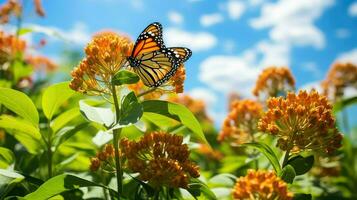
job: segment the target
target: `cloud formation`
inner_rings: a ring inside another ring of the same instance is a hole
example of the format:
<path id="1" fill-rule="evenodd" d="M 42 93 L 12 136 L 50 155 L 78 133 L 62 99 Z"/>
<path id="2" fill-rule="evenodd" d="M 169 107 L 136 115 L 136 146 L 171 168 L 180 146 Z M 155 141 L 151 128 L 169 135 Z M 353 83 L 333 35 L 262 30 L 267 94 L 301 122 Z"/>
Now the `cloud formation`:
<path id="1" fill-rule="evenodd" d="M 219 23 L 223 22 L 224 19 L 222 15 L 218 13 L 215 13 L 211 14 L 206 14 L 201 16 L 200 19 L 200 24 L 205 27 L 211 26 Z"/>

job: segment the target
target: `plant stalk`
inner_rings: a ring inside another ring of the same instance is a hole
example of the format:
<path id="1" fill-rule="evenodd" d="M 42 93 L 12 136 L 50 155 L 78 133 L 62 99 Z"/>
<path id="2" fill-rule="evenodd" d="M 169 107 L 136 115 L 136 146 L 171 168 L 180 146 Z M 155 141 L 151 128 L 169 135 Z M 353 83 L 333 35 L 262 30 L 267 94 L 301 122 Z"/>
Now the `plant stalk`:
<path id="1" fill-rule="evenodd" d="M 50 120 L 48 123 L 48 130 L 47 147 L 47 154 L 48 170 L 48 176 L 49 180 L 51 178 L 53 174 L 52 173 L 52 165 L 53 153 L 51 148 L 52 146 L 52 130 L 50 126 Z"/>
<path id="2" fill-rule="evenodd" d="M 119 200 L 123 190 L 123 183 L 122 185 L 123 179 L 123 173 L 120 160 L 119 149 L 119 140 L 121 132 L 121 131 L 120 127 L 119 129 L 114 129 L 113 132 L 113 144 L 115 151 L 115 163 L 116 169 L 117 187 L 119 195 Z M 120 115 L 120 112 L 118 100 L 116 92 L 116 89 L 114 84 L 112 84 L 112 92 L 114 103 L 115 110 L 116 116 L 116 123 L 118 123 Z"/>
<path id="3" fill-rule="evenodd" d="M 282 167 L 283 169 L 286 165 L 288 161 L 290 152 L 291 149 L 288 149 L 285 154 L 282 165 Z"/>

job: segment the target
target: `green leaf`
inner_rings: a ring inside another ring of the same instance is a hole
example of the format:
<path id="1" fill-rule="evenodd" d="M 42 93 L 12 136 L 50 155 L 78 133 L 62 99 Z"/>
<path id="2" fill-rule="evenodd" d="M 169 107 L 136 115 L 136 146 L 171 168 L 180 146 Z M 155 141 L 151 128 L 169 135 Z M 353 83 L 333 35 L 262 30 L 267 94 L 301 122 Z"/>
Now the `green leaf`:
<path id="1" fill-rule="evenodd" d="M 20 174 L 13 171 L 8 170 L 0 169 L 0 199 L 4 199 L 2 198 L 18 183 L 24 180 L 25 178 L 24 176 Z"/>
<path id="2" fill-rule="evenodd" d="M 115 75 L 112 80 L 112 83 L 116 85 L 131 84 L 137 83 L 139 80 L 139 76 L 135 73 L 126 70 L 122 70 L 115 74 Z"/>
<path id="3" fill-rule="evenodd" d="M 0 118 L 0 127 L 5 129 L 7 130 L 9 134 L 13 135 L 30 153 L 36 153 L 40 150 L 41 144 L 41 135 L 38 128 L 34 127 L 31 123 L 23 119 L 7 115 L 1 115 Z"/>
<path id="4" fill-rule="evenodd" d="M 9 149 L 2 147 L 0 147 L 0 168 L 6 168 L 10 165 L 15 162 L 15 157 L 12 151 Z"/>
<path id="5" fill-rule="evenodd" d="M 312 199 L 312 195 L 310 194 L 296 193 L 298 194 L 294 194 L 293 200 L 311 200 Z"/>
<path id="6" fill-rule="evenodd" d="M 42 108 L 44 113 L 47 118 L 51 120 L 53 116 L 58 110 L 60 106 L 72 96 L 76 92 L 69 88 L 69 82 L 63 82 L 55 84 L 47 88 L 43 94 L 42 99 Z"/>
<path id="7" fill-rule="evenodd" d="M 63 143 L 78 132 L 83 129 L 89 126 L 89 123 L 87 122 L 80 124 L 72 128 L 72 127 L 68 130 L 62 133 L 57 134 L 55 135 L 53 143 L 56 148 L 56 149 Z"/>
<path id="8" fill-rule="evenodd" d="M 296 175 L 301 175 L 307 173 L 312 167 L 314 163 L 314 157 L 315 156 L 311 155 L 307 157 L 304 157 L 300 155 L 292 157 L 288 160 L 287 164 L 291 165 L 294 169 L 296 173 Z"/>
<path id="9" fill-rule="evenodd" d="M 68 123 L 79 116 L 80 116 L 80 111 L 78 107 L 76 107 L 66 111 L 55 118 L 51 123 L 51 125 L 50 125 L 54 133 L 58 132 L 61 128 L 62 128 Z"/>
<path id="10" fill-rule="evenodd" d="M 135 122 L 139 121 L 143 114 L 143 107 L 138 101 L 136 97 L 134 92 L 130 92 L 130 93 L 126 95 L 123 99 L 121 106 L 120 113 L 120 117 L 119 124 L 122 125 L 127 125 L 137 123 Z"/>
<path id="11" fill-rule="evenodd" d="M 189 184 L 188 183 L 189 188 L 187 190 L 192 196 L 196 198 L 202 195 L 203 197 L 204 195 L 204 199 L 211 200 L 215 200 L 217 199 L 215 195 L 210 189 L 208 186 L 198 179 L 193 178 Z"/>
<path id="12" fill-rule="evenodd" d="M 63 174 L 54 177 L 50 179 L 43 184 L 35 191 L 29 194 L 24 197 L 25 200 L 47 200 L 47 199 L 66 191 L 69 191 L 77 189 L 83 187 L 88 187 L 92 186 L 101 187 L 107 189 L 111 192 L 116 193 L 116 192 L 108 187 L 88 180 L 72 175 L 67 174 Z"/>
<path id="13" fill-rule="evenodd" d="M 279 175 L 282 179 L 283 180 L 287 183 L 293 183 L 293 181 L 296 175 L 294 168 L 290 165 L 286 165 L 279 174 Z"/>
<path id="14" fill-rule="evenodd" d="M 357 96 L 355 96 L 353 97 L 347 98 L 337 102 L 333 105 L 333 112 L 336 113 L 340 112 L 341 111 L 346 107 L 357 104 Z"/>
<path id="15" fill-rule="evenodd" d="M 25 35 L 25 34 L 33 32 L 34 31 L 30 28 L 29 28 L 23 27 L 25 28 L 21 28 L 18 32 L 19 35 Z"/>
<path id="16" fill-rule="evenodd" d="M 243 144 L 243 146 L 247 146 L 252 147 L 258 150 L 265 155 L 272 165 L 276 173 L 280 173 L 281 169 L 278 158 L 277 157 L 273 150 L 266 144 L 258 142 L 254 142 L 256 143 L 249 143 Z"/>
<path id="17" fill-rule="evenodd" d="M 209 179 L 208 183 L 207 184 L 210 188 L 215 187 L 227 187 L 232 188 L 234 185 L 236 181 L 237 177 L 232 174 L 224 173 L 220 174 L 219 174 Z"/>
<path id="18" fill-rule="evenodd" d="M 158 100 L 150 100 L 142 102 L 142 104 L 144 108 L 144 113 L 153 113 L 161 115 L 175 120 L 180 122 L 192 131 L 193 135 L 192 136 L 200 141 L 205 143 L 208 144 L 208 143 L 202 130 L 202 128 L 199 122 L 198 121 L 189 109 L 182 105 L 170 102 Z"/>
<path id="19" fill-rule="evenodd" d="M 115 116 L 114 115 L 113 111 L 109 108 L 96 107 L 88 105 L 85 101 L 81 100 L 79 103 L 80 110 L 83 116 L 90 121 L 98 123 L 107 127 L 108 127 L 114 123 Z"/>
<path id="20" fill-rule="evenodd" d="M 7 88 L 0 88 L 0 104 L 2 104 L 7 108 L 30 122 L 35 126 L 37 127 L 39 122 L 39 117 L 38 112 L 34 104 L 30 98 L 25 94 L 19 91 L 13 89 Z"/>

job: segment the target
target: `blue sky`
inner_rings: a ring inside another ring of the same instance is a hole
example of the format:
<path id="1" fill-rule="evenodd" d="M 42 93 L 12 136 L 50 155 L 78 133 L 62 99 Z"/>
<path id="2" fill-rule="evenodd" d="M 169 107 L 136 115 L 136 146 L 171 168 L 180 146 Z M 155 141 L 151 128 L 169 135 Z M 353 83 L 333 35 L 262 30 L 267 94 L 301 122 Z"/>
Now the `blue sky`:
<path id="1" fill-rule="evenodd" d="M 175 1 L 149 0 L 43 0 L 46 18 L 39 18 L 34 15 L 31 7 L 26 8 L 25 26 L 31 26 L 40 31 L 48 33 L 54 30 L 71 42 L 64 44 L 61 40 L 45 36 L 49 41 L 48 46 L 41 52 L 57 59 L 62 47 L 82 49 L 95 32 L 105 29 L 115 30 L 129 34 L 134 41 L 138 35 L 149 23 L 156 21 L 161 22 L 164 28 L 164 40 L 167 46 L 185 46 L 193 49 L 193 57 L 186 63 L 187 77 L 185 91 L 196 97 L 205 99 L 209 107 L 209 113 L 219 121 L 224 117 L 226 110 L 226 96 L 231 91 L 239 92 L 242 96 L 251 97 L 251 90 L 260 71 L 265 67 L 273 65 L 280 66 L 289 66 L 296 78 L 298 88 L 308 85 L 315 85 L 324 78 L 326 72 L 331 64 L 337 60 L 357 63 L 357 1 L 347 0 L 279 0 L 275 1 L 265 0 L 179 0 Z"/>

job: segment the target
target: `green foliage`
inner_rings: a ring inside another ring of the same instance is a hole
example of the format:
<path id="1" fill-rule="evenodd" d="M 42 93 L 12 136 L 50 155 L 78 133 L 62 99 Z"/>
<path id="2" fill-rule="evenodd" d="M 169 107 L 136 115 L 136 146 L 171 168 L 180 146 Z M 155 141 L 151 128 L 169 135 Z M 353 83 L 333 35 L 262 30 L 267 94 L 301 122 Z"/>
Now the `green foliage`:
<path id="1" fill-rule="evenodd" d="M 118 86 L 121 85 L 128 84 L 132 84 L 136 83 L 140 80 L 139 76 L 134 73 L 127 70 L 121 70 L 113 77 L 112 82 L 113 84 Z"/>
<path id="2" fill-rule="evenodd" d="M 149 101 L 144 101 L 142 104 L 144 108 L 144 113 L 151 113 L 151 116 L 158 115 L 164 116 L 168 118 L 173 119 L 180 122 L 192 131 L 192 136 L 198 140 L 204 143 L 208 144 L 206 139 L 204 135 L 200 124 L 190 110 L 189 110 L 184 106 L 174 103 L 165 101 L 157 100 L 147 100 Z M 150 121 L 155 124 L 161 122 L 157 122 L 157 120 L 153 119 L 152 121 L 150 117 L 149 117 L 145 119 L 151 120 Z"/>
<path id="3" fill-rule="evenodd" d="M 0 168 L 2 168 L 3 169 L 8 167 L 15 162 L 15 156 L 11 150 L 3 147 L 0 147 Z"/>
<path id="4" fill-rule="evenodd" d="M 314 161 L 314 156 L 312 155 L 306 157 L 300 156 L 302 155 L 298 155 L 293 157 L 288 160 L 287 164 L 292 166 L 294 169 L 296 173 L 296 175 L 302 175 L 306 173 L 313 167 Z"/>
<path id="5" fill-rule="evenodd" d="M 278 172 L 278 175 L 281 171 L 281 166 L 280 166 L 278 158 L 272 149 L 266 144 L 259 142 L 257 142 L 253 143 L 247 143 L 242 145 L 254 148 L 258 150 L 266 156 L 266 157 L 270 162 L 277 174 Z"/>
<path id="6" fill-rule="evenodd" d="M 7 88 L 0 88 L 0 103 L 13 112 L 22 117 L 33 124 L 35 126 L 37 126 L 39 122 L 39 115 L 35 106 L 30 98 L 25 94 L 19 91 L 13 89 Z"/>
<path id="7" fill-rule="evenodd" d="M 47 181 L 43 184 L 35 191 L 25 196 L 24 199 L 29 200 L 47 200 L 47 199 L 60 194 L 63 192 L 74 190 L 83 187 L 91 187 L 89 186 L 101 187 L 107 189 L 111 192 L 115 194 L 116 192 L 108 187 L 88 180 L 72 175 L 67 174 L 63 174 L 52 178 Z"/>
<path id="8" fill-rule="evenodd" d="M 127 125 L 137 123 L 135 122 L 139 121 L 143 114 L 143 107 L 138 101 L 136 97 L 134 92 L 131 92 L 124 96 L 120 109 L 119 124 L 120 125 Z"/>
<path id="9" fill-rule="evenodd" d="M 51 120 L 54 115 L 58 112 L 59 107 L 72 96 L 75 92 L 69 88 L 69 82 L 63 82 L 52 85 L 46 89 L 42 97 L 42 108 L 44 113 L 47 118 L 47 119 Z"/>
<path id="10" fill-rule="evenodd" d="M 280 171 L 279 175 L 282 179 L 283 180 L 287 183 L 293 183 L 294 179 L 296 175 L 294 168 L 290 165 L 289 164 L 287 165 Z"/>

